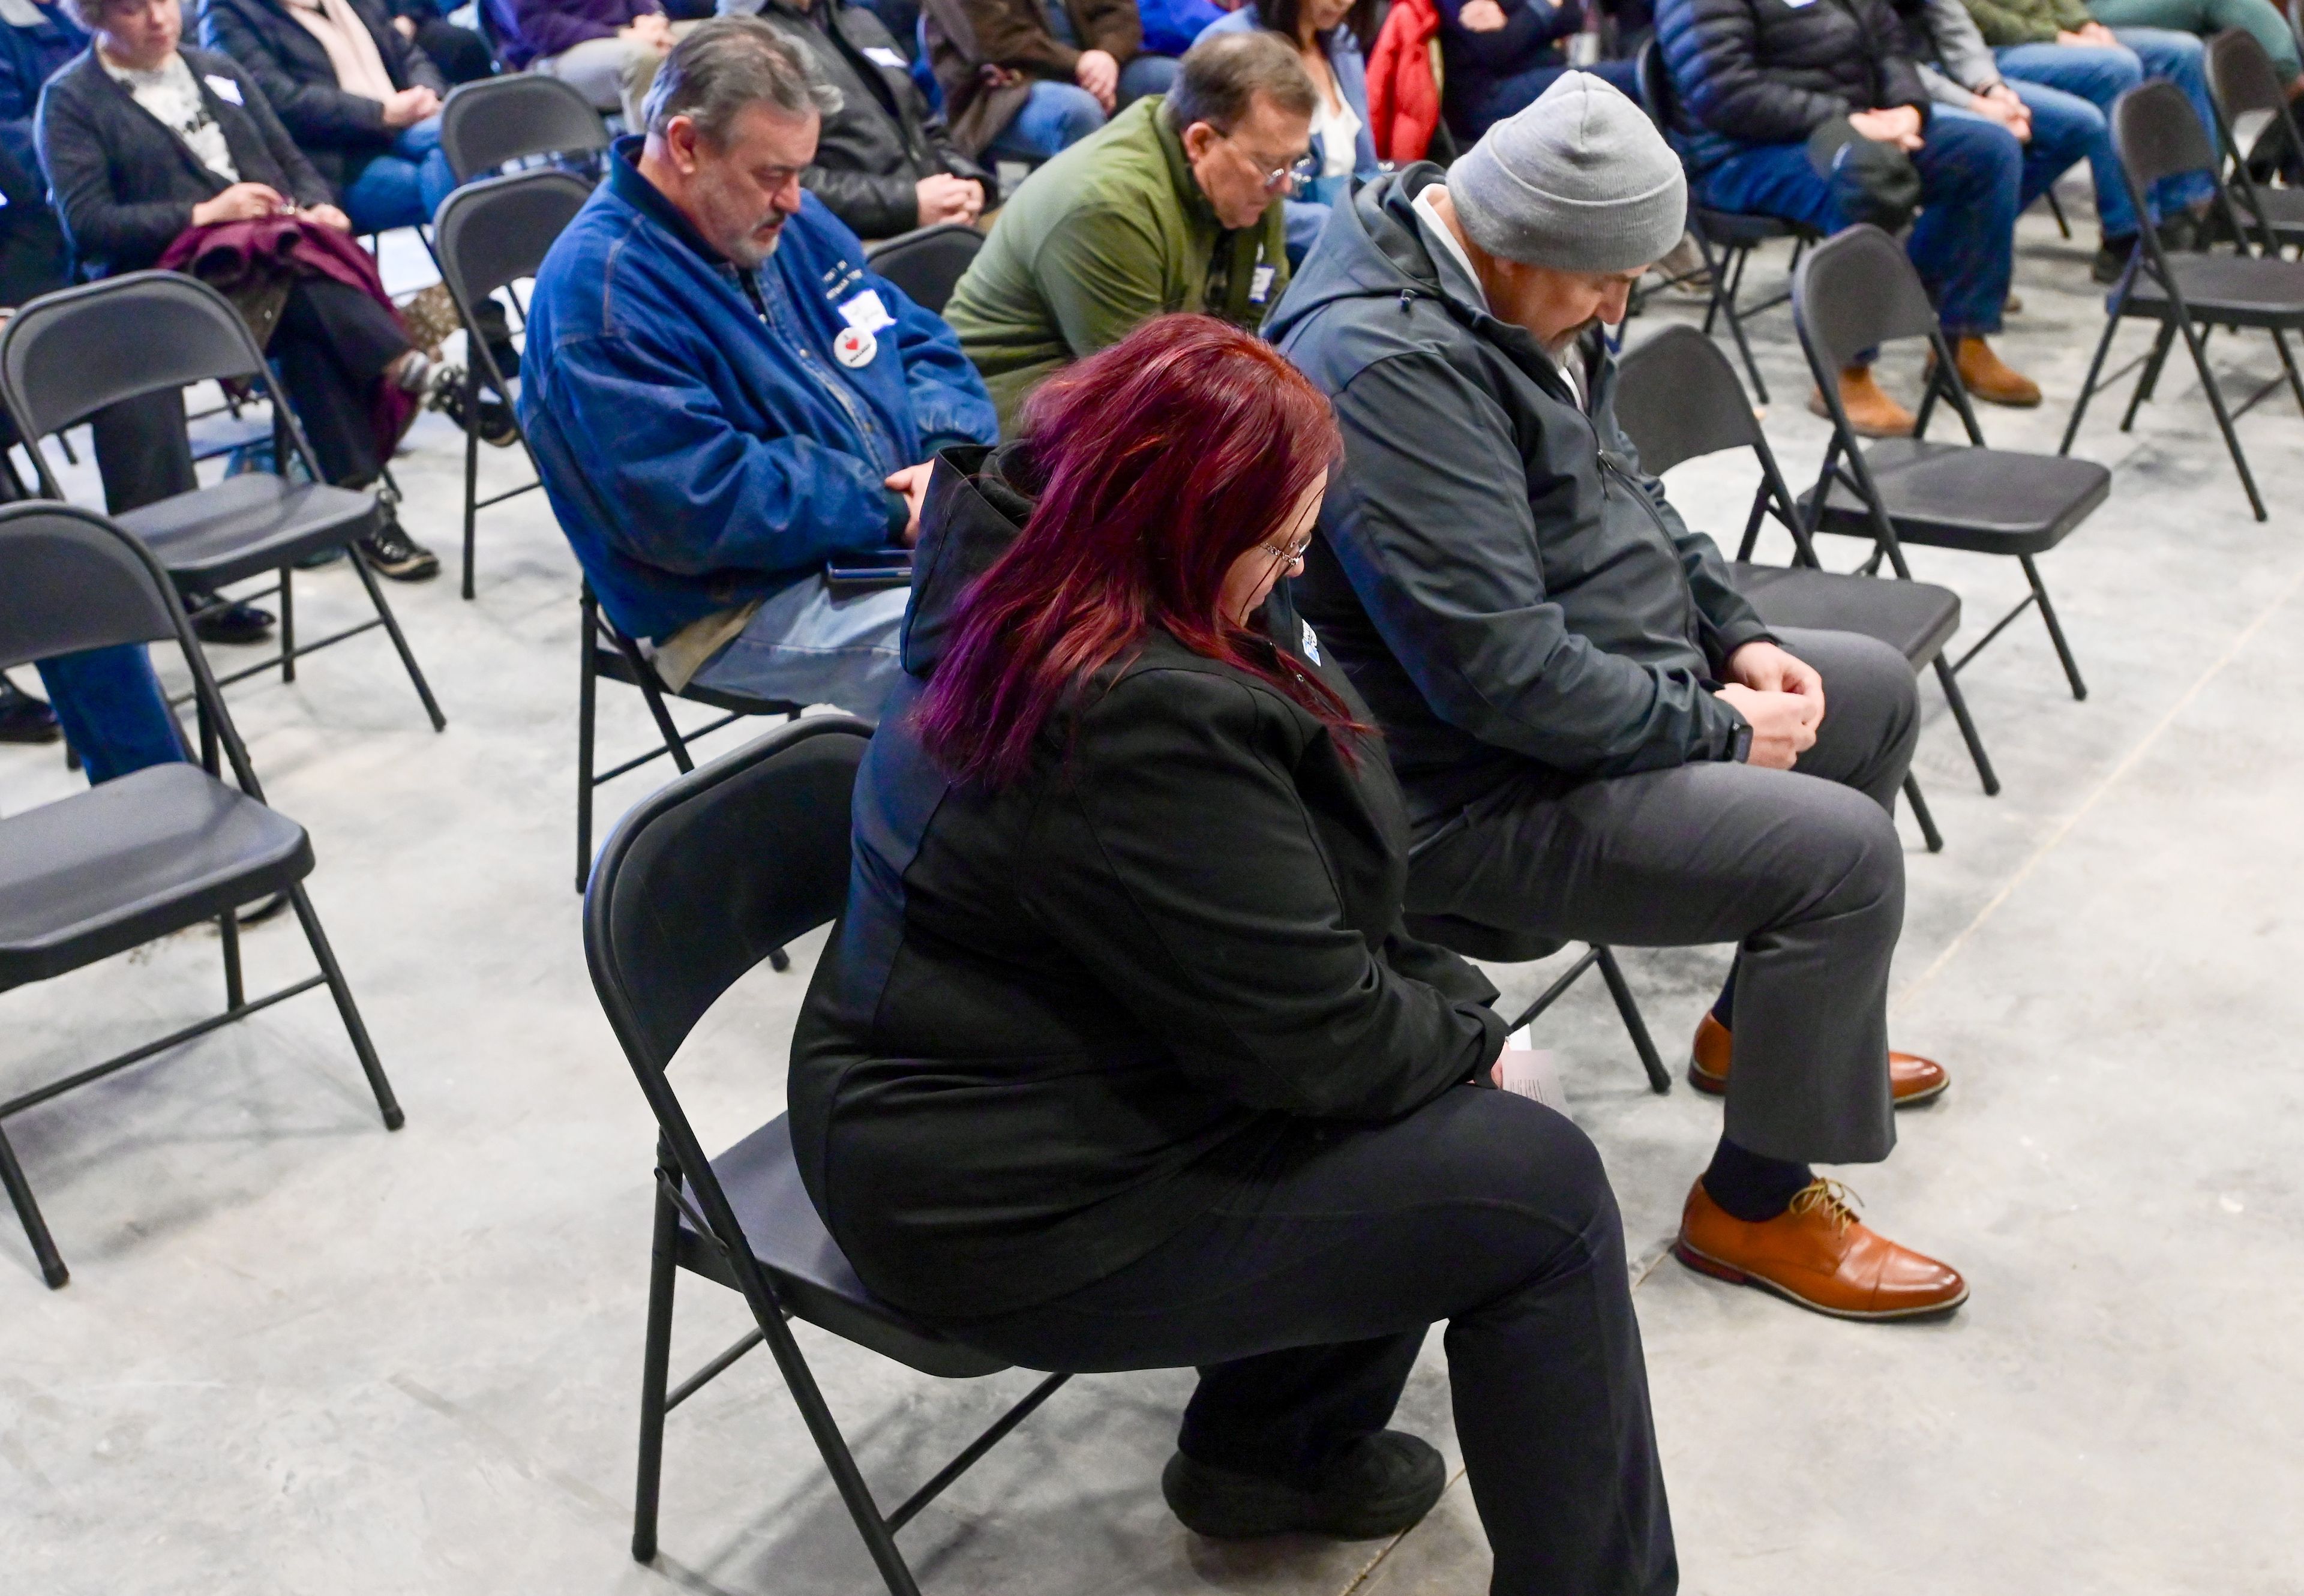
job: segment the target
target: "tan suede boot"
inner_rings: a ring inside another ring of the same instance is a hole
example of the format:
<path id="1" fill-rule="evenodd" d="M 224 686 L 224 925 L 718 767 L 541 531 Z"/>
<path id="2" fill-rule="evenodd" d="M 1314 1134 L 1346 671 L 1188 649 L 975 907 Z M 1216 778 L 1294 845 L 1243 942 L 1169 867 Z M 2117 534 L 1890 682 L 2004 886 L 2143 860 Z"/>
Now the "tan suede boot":
<path id="1" fill-rule="evenodd" d="M 2043 393 L 2037 383 L 2006 365 L 1981 335 L 1959 338 L 1954 350 L 1955 361 L 1962 384 L 1973 398 L 2009 407 L 2028 408 L 2040 405 Z"/>
<path id="2" fill-rule="evenodd" d="M 1880 387 L 1869 365 L 1845 367 L 1840 376 L 1840 396 L 1852 429 L 1861 437 L 1877 438 L 1911 436 L 1916 426 L 1915 417 Z M 1812 413 L 1828 418 L 1830 412 L 1820 391 L 1813 391 L 1808 403 Z"/>

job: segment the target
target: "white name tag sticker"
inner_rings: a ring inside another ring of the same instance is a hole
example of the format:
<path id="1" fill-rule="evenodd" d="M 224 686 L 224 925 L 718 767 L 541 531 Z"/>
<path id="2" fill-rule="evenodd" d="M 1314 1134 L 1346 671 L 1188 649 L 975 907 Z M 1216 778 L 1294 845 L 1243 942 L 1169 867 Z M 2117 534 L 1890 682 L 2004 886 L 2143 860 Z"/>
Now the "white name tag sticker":
<path id="1" fill-rule="evenodd" d="M 1315 666 L 1322 665 L 1323 661 L 1315 631 L 1309 622 L 1303 622 L 1301 640 L 1304 655 Z"/>
<path id="2" fill-rule="evenodd" d="M 1262 305 L 1268 300 L 1276 275 L 1276 267 L 1269 264 L 1258 264 L 1252 270 L 1249 301 L 1252 304 Z"/>
<path id="3" fill-rule="evenodd" d="M 850 327 L 863 333 L 871 334 L 894 325 L 894 319 L 876 291 L 867 289 L 843 302 L 838 308 L 843 318 Z"/>
<path id="4" fill-rule="evenodd" d="M 231 78 L 221 75 L 206 75 L 204 81 L 208 87 L 221 98 L 234 106 L 244 106 L 244 101 L 239 84 Z"/>
<path id="5" fill-rule="evenodd" d="M 1500 1059 L 1503 1090 L 1532 1099 L 1564 1115 L 1568 1112 L 1566 1098 L 1554 1052 L 1532 1048 L 1527 1027 L 1511 1033 Z"/>
<path id="6" fill-rule="evenodd" d="M 865 47 L 862 52 L 866 58 L 877 65 L 902 71 L 909 71 L 909 63 L 895 50 L 881 47 Z"/>

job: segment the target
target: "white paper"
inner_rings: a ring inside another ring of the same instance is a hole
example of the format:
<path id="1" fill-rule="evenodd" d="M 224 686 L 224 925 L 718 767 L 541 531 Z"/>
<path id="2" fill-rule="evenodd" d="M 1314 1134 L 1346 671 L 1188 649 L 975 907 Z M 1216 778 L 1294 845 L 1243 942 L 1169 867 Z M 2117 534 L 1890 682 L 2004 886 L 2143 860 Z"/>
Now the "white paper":
<path id="1" fill-rule="evenodd" d="M 221 98 L 235 106 L 242 106 L 244 102 L 239 84 L 233 79 L 221 75 L 206 75 L 204 80 L 208 88 Z"/>
<path id="2" fill-rule="evenodd" d="M 1532 1048 L 1527 1027 L 1511 1033 L 1501 1058 L 1504 1089 L 1539 1102 L 1564 1115 L 1569 1111 L 1554 1051 Z"/>
<path id="3" fill-rule="evenodd" d="M 875 290 L 866 289 L 838 306 L 840 312 L 847 325 L 861 333 L 871 334 L 894 325 L 894 319 Z"/>
<path id="4" fill-rule="evenodd" d="M 902 55 L 894 50 L 882 47 L 865 47 L 862 52 L 866 58 L 876 64 L 902 71 L 907 70 L 909 64 Z"/>

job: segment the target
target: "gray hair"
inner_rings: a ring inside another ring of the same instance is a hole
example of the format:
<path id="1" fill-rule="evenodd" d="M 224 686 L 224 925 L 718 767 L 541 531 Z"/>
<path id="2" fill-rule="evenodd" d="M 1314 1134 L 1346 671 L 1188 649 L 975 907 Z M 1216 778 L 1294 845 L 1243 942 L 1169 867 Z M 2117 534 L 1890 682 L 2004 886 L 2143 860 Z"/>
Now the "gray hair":
<path id="1" fill-rule="evenodd" d="M 1310 117 L 1317 108 L 1314 88 L 1292 42 L 1267 30 L 1220 33 L 1202 39 L 1186 53 L 1174 87 L 1166 93 L 1164 108 L 1172 130 L 1180 135 L 1195 123 L 1207 123 L 1221 132 L 1230 133 L 1249 113 L 1254 99 L 1261 95 L 1284 114 Z"/>
<path id="2" fill-rule="evenodd" d="M 660 137 L 674 116 L 688 116 L 708 143 L 723 145 L 737 116 L 749 106 L 764 106 L 785 117 L 829 116 L 842 108 L 840 90 L 823 81 L 805 52 L 754 15 L 722 15 L 704 21 L 674 47 L 659 70 L 642 108 L 646 132 Z"/>

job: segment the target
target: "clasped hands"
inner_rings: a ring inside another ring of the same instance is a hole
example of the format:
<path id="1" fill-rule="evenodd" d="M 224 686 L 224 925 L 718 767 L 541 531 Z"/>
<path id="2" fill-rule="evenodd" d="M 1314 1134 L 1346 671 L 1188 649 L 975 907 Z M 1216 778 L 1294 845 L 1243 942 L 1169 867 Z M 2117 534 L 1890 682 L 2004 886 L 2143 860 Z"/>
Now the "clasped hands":
<path id="1" fill-rule="evenodd" d="M 232 184 L 212 198 L 193 206 L 191 219 L 194 225 L 259 219 L 292 211 L 339 232 L 350 232 L 350 219 L 335 205 L 325 204 L 301 208 L 267 183 L 243 182 Z"/>
<path id="2" fill-rule="evenodd" d="M 1825 710 L 1823 680 L 1816 669 L 1771 641 L 1755 640 L 1736 649 L 1725 662 L 1723 673 L 1728 682 L 1715 695 L 1738 710 L 1753 729 L 1747 763 L 1766 768 L 1791 769 L 1798 756 L 1814 744 Z"/>

